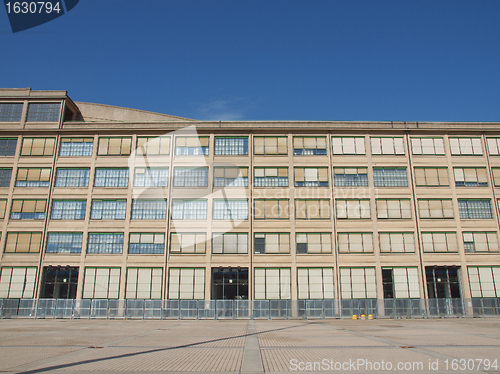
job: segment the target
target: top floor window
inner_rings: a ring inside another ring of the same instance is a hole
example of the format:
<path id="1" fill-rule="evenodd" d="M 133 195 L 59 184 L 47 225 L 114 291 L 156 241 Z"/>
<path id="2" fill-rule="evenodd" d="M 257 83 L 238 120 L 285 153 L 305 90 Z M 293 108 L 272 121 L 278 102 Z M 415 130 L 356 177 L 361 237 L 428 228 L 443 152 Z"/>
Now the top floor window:
<path id="1" fill-rule="evenodd" d="M 132 141 L 131 137 L 100 137 L 99 140 L 98 151 L 98 155 L 118 156 L 121 155 L 130 155 L 131 151 L 131 141 Z"/>
<path id="2" fill-rule="evenodd" d="M 294 155 L 327 155 L 326 148 L 326 137 L 294 137 L 293 141 L 294 143 Z"/>
<path id="3" fill-rule="evenodd" d="M 139 155 L 152 155 L 150 156 L 159 155 L 170 155 L 170 137 L 166 136 L 160 136 L 158 137 L 137 137 L 137 146 L 136 153 Z"/>
<path id="4" fill-rule="evenodd" d="M 21 156 L 52 156 L 54 152 L 55 144 L 55 138 L 24 138 L 22 143 Z"/>
<path id="5" fill-rule="evenodd" d="M 176 137 L 175 146 L 176 144 L 175 153 L 177 155 L 183 156 L 194 155 L 198 155 L 209 156 L 209 137 Z"/>
<path id="6" fill-rule="evenodd" d="M 334 155 L 366 155 L 365 146 L 365 137 L 332 137 L 332 146 Z"/>
<path id="7" fill-rule="evenodd" d="M 61 103 L 29 103 L 28 109 L 27 122 L 58 122 L 59 118 Z"/>
<path id="8" fill-rule="evenodd" d="M 404 155 L 405 153 L 404 145 L 404 141 L 403 137 L 372 137 L 371 139 L 372 155 Z"/>
<path id="9" fill-rule="evenodd" d="M 288 155 L 287 148 L 287 137 L 263 137 L 259 136 L 254 138 L 254 155 Z"/>
<path id="10" fill-rule="evenodd" d="M 500 138 L 496 137 L 498 138 L 488 138 L 486 139 L 488 147 L 489 155 L 493 155 L 497 156 L 500 155 Z"/>
<path id="11" fill-rule="evenodd" d="M 93 138 L 62 138 L 59 152 L 59 156 L 66 157 L 88 156 L 92 156 L 93 150 Z"/>
<path id="12" fill-rule="evenodd" d="M 23 108 L 23 104 L 21 103 L 0 103 L 0 122 L 20 122 L 21 120 Z"/>
<path id="13" fill-rule="evenodd" d="M 425 137 L 419 138 L 413 137 L 415 138 L 411 138 L 412 152 L 415 155 L 445 155 L 444 142 L 443 138 L 435 138 Z"/>
<path id="14" fill-rule="evenodd" d="M 481 139 L 478 137 L 464 138 L 466 137 L 460 138 L 456 137 L 456 138 L 451 137 L 449 138 L 451 153 L 453 155 L 481 155 L 483 154 L 481 142 Z"/>
<path id="15" fill-rule="evenodd" d="M 248 137 L 215 137 L 215 155 L 248 155 Z"/>

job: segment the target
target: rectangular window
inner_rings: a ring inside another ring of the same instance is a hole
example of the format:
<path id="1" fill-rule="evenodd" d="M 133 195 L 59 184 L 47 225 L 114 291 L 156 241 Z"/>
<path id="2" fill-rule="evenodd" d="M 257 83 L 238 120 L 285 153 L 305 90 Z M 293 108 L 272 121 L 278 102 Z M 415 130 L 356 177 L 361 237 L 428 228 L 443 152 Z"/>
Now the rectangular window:
<path id="1" fill-rule="evenodd" d="M 129 175 L 129 168 L 96 168 L 95 173 L 94 187 L 128 187 Z"/>
<path id="2" fill-rule="evenodd" d="M 92 156 L 93 152 L 93 138 L 62 138 L 61 141 L 59 153 L 59 156 L 64 157 L 85 157 Z"/>
<path id="3" fill-rule="evenodd" d="M 0 103 L 0 122 L 20 122 L 21 120 L 23 108 L 23 104 L 21 103 Z"/>
<path id="4" fill-rule="evenodd" d="M 248 187 L 248 167 L 214 167 L 214 176 L 213 187 Z"/>
<path id="5" fill-rule="evenodd" d="M 412 219 L 411 210 L 410 199 L 376 199 L 377 213 L 377 219 Z"/>
<path id="6" fill-rule="evenodd" d="M 19 168 L 17 174 L 16 187 L 48 187 L 50 184 L 50 178 L 51 168 Z"/>
<path id="7" fill-rule="evenodd" d="M 165 233 L 130 233 L 129 248 L 128 254 L 163 254 L 165 245 Z"/>
<path id="8" fill-rule="evenodd" d="M 379 233 L 380 253 L 415 253 L 415 245 L 414 234 L 409 232 L 405 233 L 387 232 Z"/>
<path id="9" fill-rule="evenodd" d="M 168 187 L 169 170 L 168 168 L 135 168 L 134 179 L 134 187 Z"/>
<path id="10" fill-rule="evenodd" d="M 368 175 L 366 167 L 354 168 L 344 168 L 336 167 L 333 169 L 334 175 L 334 187 L 368 187 Z"/>
<path id="11" fill-rule="evenodd" d="M 255 300 L 265 299 L 270 300 L 291 299 L 291 268 L 255 268 Z"/>
<path id="12" fill-rule="evenodd" d="M 0 275 L 0 298 L 3 299 L 10 298 L 19 299 L 23 298 L 27 299 L 31 299 L 35 297 L 35 287 L 37 268 L 35 267 L 2 267 Z"/>
<path id="13" fill-rule="evenodd" d="M 495 187 L 499 187 L 500 185 L 500 168 L 491 168 L 492 172 L 494 184 Z"/>
<path id="14" fill-rule="evenodd" d="M 213 220 L 248 220 L 248 200 L 244 199 L 234 200 L 214 199 L 213 204 Z"/>
<path id="15" fill-rule="evenodd" d="M 52 203 L 51 219 L 56 220 L 84 220 L 86 211 L 86 200 L 53 200 Z"/>
<path id="16" fill-rule="evenodd" d="M 330 201 L 327 199 L 296 199 L 295 202 L 296 211 L 295 212 L 295 219 L 304 219 L 308 220 L 319 219 L 330 219 Z"/>
<path id="17" fill-rule="evenodd" d="M 271 220 L 278 219 L 289 219 L 289 203 L 288 199 L 255 199 L 254 202 L 254 219 L 259 220 L 267 219 Z"/>
<path id="18" fill-rule="evenodd" d="M 281 254 L 290 253 L 290 233 L 254 233 L 254 253 L 259 254 Z"/>
<path id="19" fill-rule="evenodd" d="M 25 200 L 13 200 L 11 212 L 10 219 L 19 220 L 27 219 L 30 220 L 41 220 L 45 219 L 46 200 L 33 200 L 27 199 Z"/>
<path id="20" fill-rule="evenodd" d="M 365 137 L 332 137 L 332 141 L 333 153 L 335 155 L 366 155 L 365 146 Z"/>
<path id="21" fill-rule="evenodd" d="M 178 233 L 171 233 L 170 250 L 171 254 L 202 254 L 206 253 L 206 233 Z"/>
<path id="22" fill-rule="evenodd" d="M 425 137 L 411 137 L 412 153 L 414 155 L 445 155 L 444 139 L 440 137 L 439 138 Z"/>
<path id="23" fill-rule="evenodd" d="M 130 155 L 131 151 L 131 147 L 132 137 L 100 137 L 98 145 L 98 155 L 103 156 L 113 156 Z"/>
<path id="24" fill-rule="evenodd" d="M 317 167 L 319 168 L 309 167 L 305 168 L 301 167 L 295 167 L 295 187 L 329 187 L 328 178 L 328 168 L 324 167 Z"/>
<path id="25" fill-rule="evenodd" d="M 417 299 L 420 297 L 418 277 L 418 269 L 415 267 L 403 268 L 405 267 L 400 267 L 396 268 L 382 268 L 382 274 L 384 295 L 384 299 L 406 299 L 410 298 Z"/>
<path id="26" fill-rule="evenodd" d="M 172 202 L 172 219 L 177 220 L 207 220 L 207 200 L 188 200 L 174 199 Z"/>
<path id="27" fill-rule="evenodd" d="M 205 268 L 170 268 L 169 273 L 169 280 L 168 299 L 179 300 L 205 300 Z"/>
<path id="28" fill-rule="evenodd" d="M 500 298 L 500 266 L 495 266 L 491 267 L 487 266 L 469 266 L 468 268 L 470 288 L 471 288 L 471 296 L 474 298 Z"/>
<path id="29" fill-rule="evenodd" d="M 334 272 L 333 268 L 298 268 L 297 271 L 298 299 L 334 299 Z"/>
<path id="30" fill-rule="evenodd" d="M 454 168 L 455 185 L 458 187 L 488 187 L 488 177 L 486 173 L 486 168 Z"/>
<path id="31" fill-rule="evenodd" d="M 5 247 L 5 253 L 39 253 L 40 251 L 42 236 L 42 232 L 8 232 L 7 235 Z"/>
<path id="32" fill-rule="evenodd" d="M 448 172 L 446 168 L 420 167 L 414 167 L 415 175 L 415 180 L 416 186 L 427 186 L 431 187 L 444 186 L 449 186 Z"/>
<path id="33" fill-rule="evenodd" d="M 167 200 L 162 199 L 160 200 L 138 200 L 134 199 L 132 202 L 132 207 L 131 220 L 165 220 L 166 218 Z"/>
<path id="34" fill-rule="evenodd" d="M 496 232 L 463 232 L 463 236 L 464 246 L 465 253 L 490 252 L 499 252 L 499 247 L 498 236 Z"/>
<path id="35" fill-rule="evenodd" d="M 454 253 L 458 252 L 458 245 L 457 236 L 455 232 L 422 232 L 422 240 L 423 252 L 428 253 L 445 253 L 449 252 Z"/>
<path id="36" fill-rule="evenodd" d="M 79 232 L 49 232 L 47 242 L 46 253 L 81 253 L 82 244 L 83 238 L 83 233 Z"/>
<path id="37" fill-rule="evenodd" d="M 338 243 L 339 253 L 373 253 L 373 238 L 372 233 L 338 233 Z"/>
<path id="38" fill-rule="evenodd" d="M 119 297 L 120 276 L 121 268 L 89 267 L 85 267 L 85 275 L 83 293 L 83 299 L 118 299 Z"/>
<path id="39" fill-rule="evenodd" d="M 28 109 L 27 122 L 58 122 L 59 118 L 61 103 L 28 103 Z"/>
<path id="40" fill-rule="evenodd" d="M 127 202 L 125 199 L 115 200 L 108 200 L 92 199 L 91 215 L 91 219 L 104 220 L 124 220 L 126 216 L 126 208 Z"/>
<path id="41" fill-rule="evenodd" d="M 181 156 L 196 155 L 209 156 L 209 137 L 176 137 L 176 143 L 175 154 Z"/>
<path id="42" fill-rule="evenodd" d="M 248 155 L 248 137 L 215 137 L 215 155 Z"/>
<path id="43" fill-rule="evenodd" d="M 371 149 L 373 155 L 405 155 L 404 142 L 404 137 L 371 137 Z"/>
<path id="44" fill-rule="evenodd" d="M 4 219 L 5 217 L 6 208 L 7 200 L 5 199 L 0 199 L 0 219 Z"/>
<path id="45" fill-rule="evenodd" d="M 164 137 L 160 136 L 158 137 L 137 137 L 137 145 L 136 154 L 141 155 L 153 156 L 158 155 L 170 155 L 170 137 L 166 136 Z"/>
<path id="46" fill-rule="evenodd" d="M 56 176 L 55 187 L 88 187 L 89 182 L 89 178 L 90 168 L 56 168 Z"/>
<path id="47" fill-rule="evenodd" d="M 0 187 L 9 187 L 10 185 L 12 174 L 12 168 L 0 168 Z"/>
<path id="48" fill-rule="evenodd" d="M 163 273 L 163 268 L 127 268 L 126 292 L 125 294 L 126 299 L 161 299 L 161 293 Z"/>
<path id="49" fill-rule="evenodd" d="M 337 219 L 371 219 L 370 204 L 370 200 L 346 200 L 336 199 L 336 213 Z"/>
<path id="50" fill-rule="evenodd" d="M 6 156 L 8 157 L 15 156 L 16 152 L 17 142 L 17 138 L 0 138 L 0 156 Z"/>
<path id="51" fill-rule="evenodd" d="M 443 219 L 454 218 L 453 208 L 451 199 L 441 199 L 443 200 L 435 199 L 419 199 L 418 202 L 419 215 L 421 219 Z"/>
<path id="52" fill-rule="evenodd" d="M 294 137 L 293 140 L 294 151 L 294 155 L 327 155 L 326 137 Z"/>
<path id="53" fill-rule="evenodd" d="M 208 187 L 208 167 L 175 167 L 174 172 L 174 187 Z"/>
<path id="54" fill-rule="evenodd" d="M 341 298 L 344 299 L 373 299 L 377 298 L 375 268 L 373 267 L 367 267 L 363 268 L 339 268 L 340 274 Z"/>
<path id="55" fill-rule="evenodd" d="M 332 252 L 331 233 L 296 233 L 296 254 L 317 254 L 330 253 Z"/>
<path id="56" fill-rule="evenodd" d="M 374 183 L 375 187 L 408 187 L 408 180 L 406 171 L 405 167 L 398 168 L 388 167 L 373 167 L 374 179 Z"/>
<path id="57" fill-rule="evenodd" d="M 21 151 L 21 156 L 51 156 L 54 154 L 55 142 L 55 138 L 23 138 L 22 146 Z"/>
<path id="58" fill-rule="evenodd" d="M 248 233 L 213 233 L 212 244 L 212 254 L 248 254 Z"/>
<path id="59" fill-rule="evenodd" d="M 123 251 L 124 233 L 89 233 L 88 238 L 88 243 L 87 254 L 121 254 Z"/>
<path id="60" fill-rule="evenodd" d="M 280 168 L 254 168 L 254 187 L 288 187 L 288 168 L 284 167 Z"/>
<path id="61" fill-rule="evenodd" d="M 490 199 L 458 199 L 459 213 L 461 219 L 492 219 L 493 216 Z"/>
<path id="62" fill-rule="evenodd" d="M 254 139 L 254 155 L 288 155 L 287 142 L 287 137 L 263 137 L 256 136 Z"/>
<path id="63" fill-rule="evenodd" d="M 477 137 L 472 137 L 468 138 L 464 137 L 451 137 L 449 138 L 451 153 L 453 155 L 482 155 L 483 153 L 482 149 L 481 138 Z"/>
<path id="64" fill-rule="evenodd" d="M 500 155 L 500 138 L 491 138 L 489 137 L 486 139 L 488 147 L 489 155 L 496 155 L 494 156 Z"/>

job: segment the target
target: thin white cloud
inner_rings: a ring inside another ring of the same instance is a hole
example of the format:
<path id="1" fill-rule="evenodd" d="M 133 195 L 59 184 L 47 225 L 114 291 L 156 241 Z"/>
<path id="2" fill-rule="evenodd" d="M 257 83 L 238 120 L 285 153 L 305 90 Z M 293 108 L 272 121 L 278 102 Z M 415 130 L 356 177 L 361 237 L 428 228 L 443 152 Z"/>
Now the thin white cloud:
<path id="1" fill-rule="evenodd" d="M 243 119 L 244 117 L 243 99 L 235 98 L 237 99 L 214 99 L 206 103 L 200 104 L 197 109 L 198 114 L 197 118 L 201 120 L 210 121 L 235 121 Z"/>

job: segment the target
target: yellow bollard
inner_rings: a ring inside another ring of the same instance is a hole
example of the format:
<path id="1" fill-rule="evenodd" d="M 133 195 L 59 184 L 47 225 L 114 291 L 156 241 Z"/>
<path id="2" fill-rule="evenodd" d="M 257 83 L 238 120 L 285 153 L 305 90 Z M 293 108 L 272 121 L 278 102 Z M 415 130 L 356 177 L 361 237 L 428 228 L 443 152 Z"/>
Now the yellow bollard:
<path id="1" fill-rule="evenodd" d="M 352 320 L 357 320 L 357 318 L 358 320 L 357 315 L 352 315 Z"/>
<path id="2" fill-rule="evenodd" d="M 363 314 L 362 313 L 360 317 L 362 318 L 360 319 L 365 319 L 366 316 Z"/>
<path id="3" fill-rule="evenodd" d="M 368 317 L 369 320 L 373 320 L 373 315 L 369 314 Z"/>

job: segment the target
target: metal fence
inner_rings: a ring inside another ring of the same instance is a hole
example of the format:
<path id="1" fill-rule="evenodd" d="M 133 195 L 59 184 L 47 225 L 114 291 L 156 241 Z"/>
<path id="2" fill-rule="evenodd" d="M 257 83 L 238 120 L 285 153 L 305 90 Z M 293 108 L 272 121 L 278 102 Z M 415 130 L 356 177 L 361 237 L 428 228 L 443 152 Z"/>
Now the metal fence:
<path id="1" fill-rule="evenodd" d="M 319 300 L 156 300 L 130 299 L 125 300 L 105 299 L 0 299 L 0 318 L 94 318 L 113 319 L 117 318 L 128 319 L 307 319 L 330 318 L 352 318 L 353 315 L 377 318 L 422 318 L 445 317 L 479 317 L 500 316 L 500 298 L 480 298 L 474 299 L 386 299 L 382 300 L 372 299 L 362 299 L 340 300 L 335 299 Z"/>

